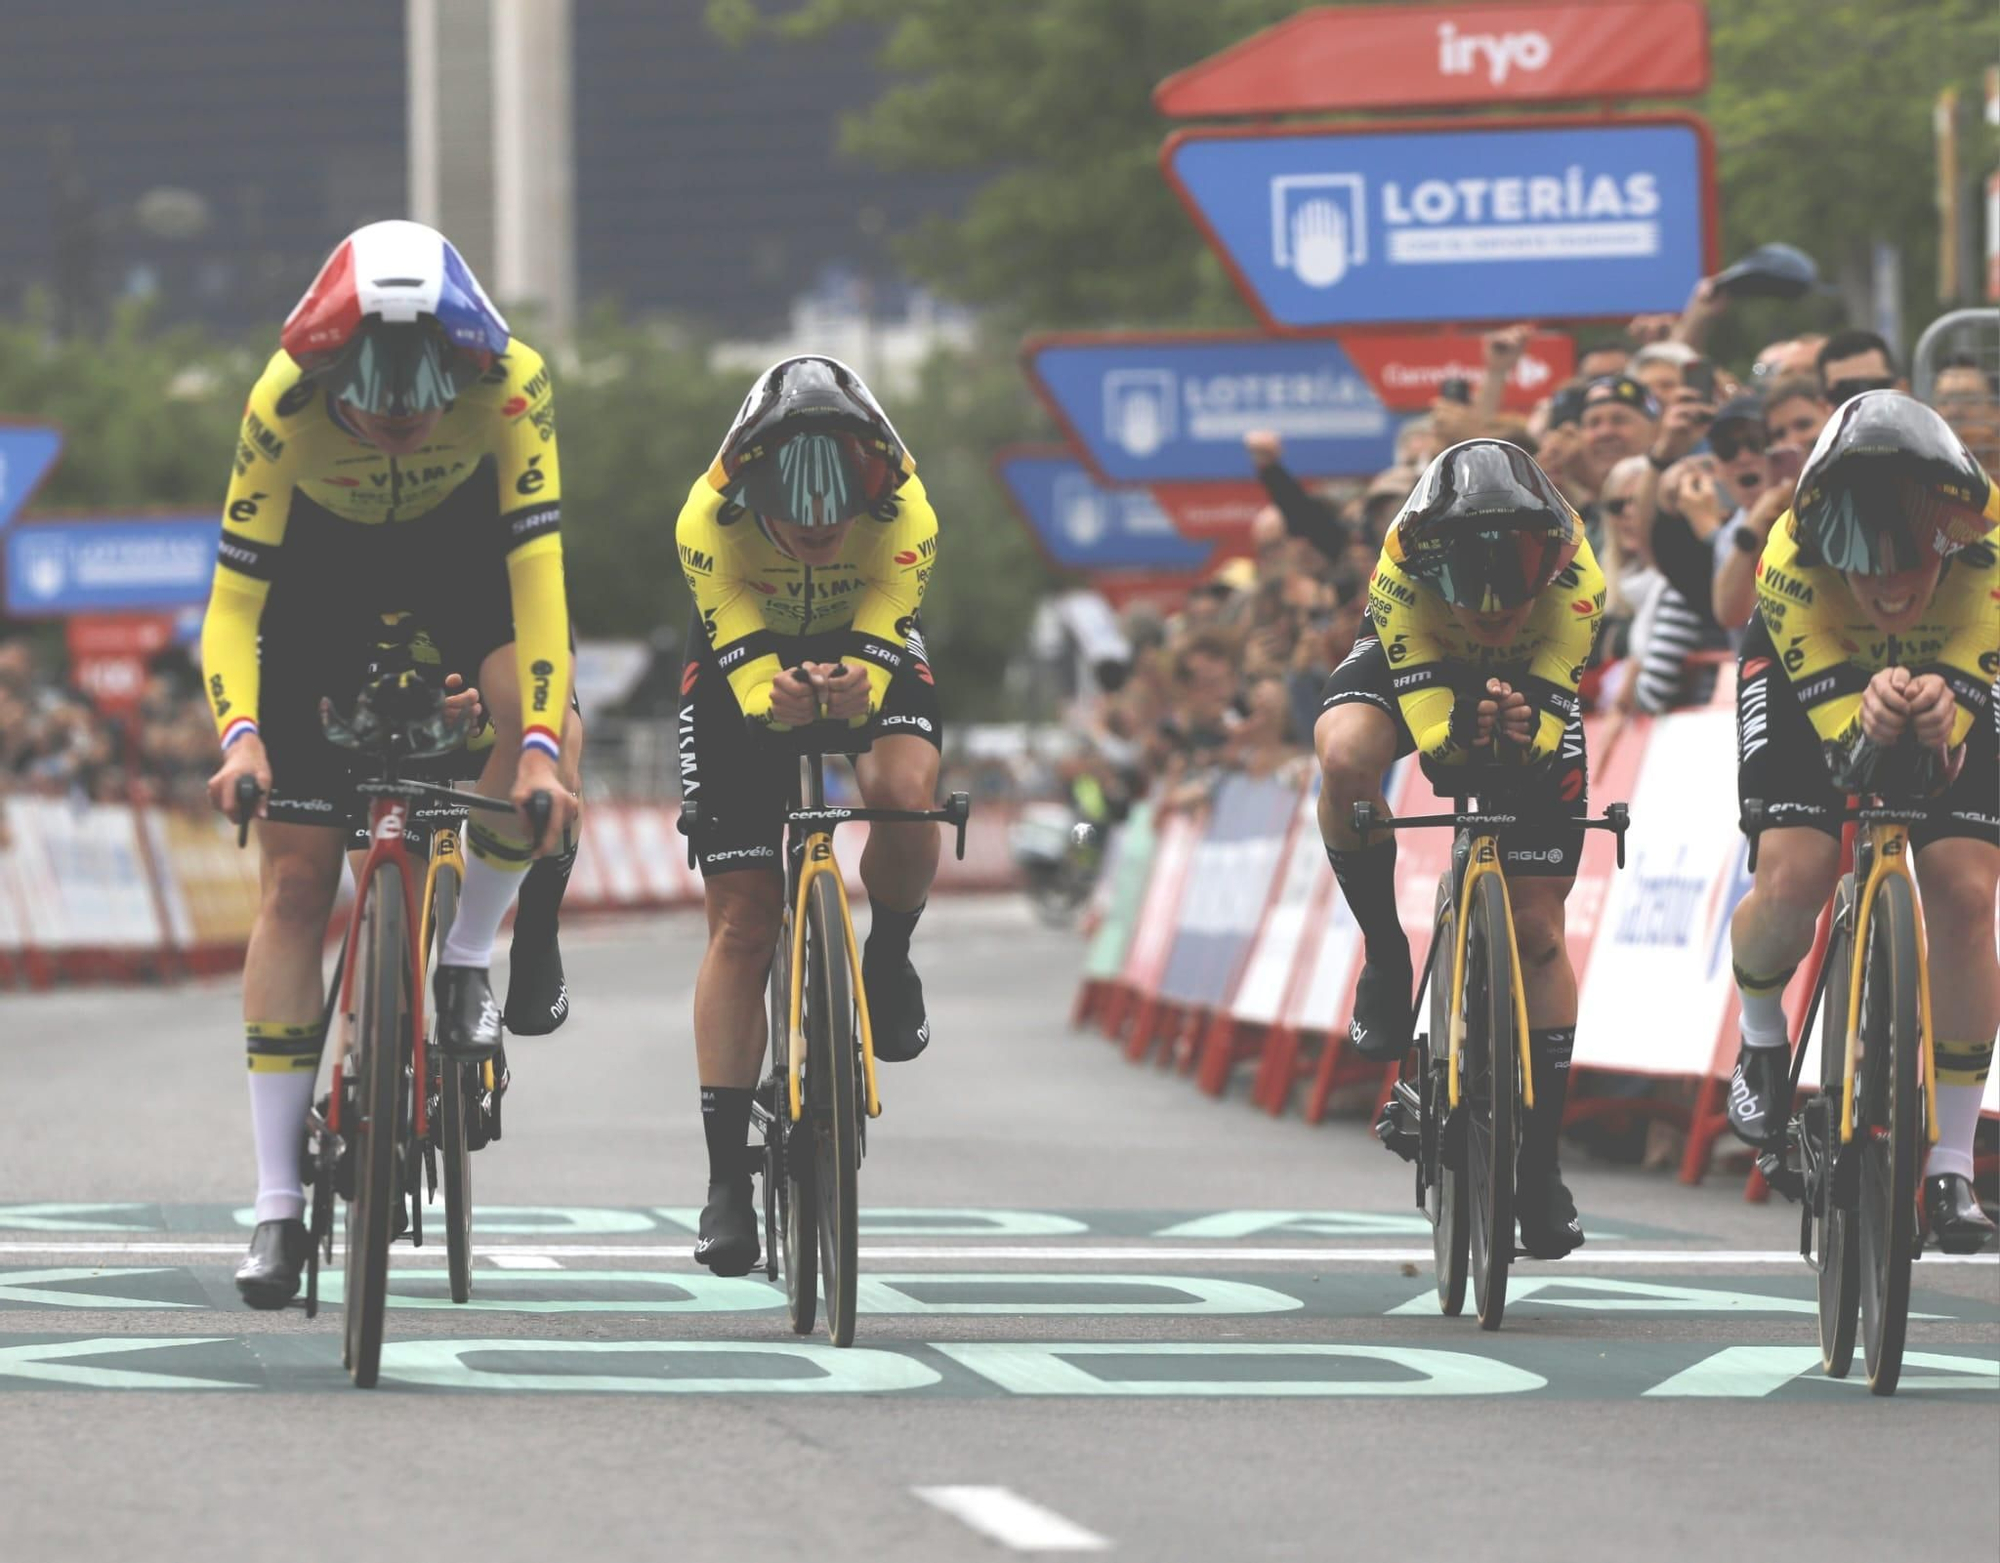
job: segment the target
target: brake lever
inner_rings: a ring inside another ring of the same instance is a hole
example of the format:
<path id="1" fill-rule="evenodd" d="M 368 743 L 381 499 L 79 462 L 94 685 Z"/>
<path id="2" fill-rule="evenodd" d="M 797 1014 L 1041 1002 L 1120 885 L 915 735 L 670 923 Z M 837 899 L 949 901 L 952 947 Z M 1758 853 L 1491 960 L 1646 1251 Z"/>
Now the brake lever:
<path id="1" fill-rule="evenodd" d="M 955 856 L 961 862 L 965 855 L 966 832 L 970 805 L 969 795 L 962 791 L 955 791 L 948 796 L 944 812 L 947 818 L 955 826 L 956 838 Z"/>
<path id="2" fill-rule="evenodd" d="M 682 805 L 677 825 L 687 842 L 687 867 L 692 872 L 698 869 L 698 851 L 695 834 L 701 829 L 702 821 L 699 801 L 685 800 Z"/>
<path id="3" fill-rule="evenodd" d="M 235 808 L 234 819 L 238 829 L 237 843 L 240 850 L 247 845 L 250 829 L 258 808 L 262 791 L 253 775 L 238 776 L 235 786 Z"/>

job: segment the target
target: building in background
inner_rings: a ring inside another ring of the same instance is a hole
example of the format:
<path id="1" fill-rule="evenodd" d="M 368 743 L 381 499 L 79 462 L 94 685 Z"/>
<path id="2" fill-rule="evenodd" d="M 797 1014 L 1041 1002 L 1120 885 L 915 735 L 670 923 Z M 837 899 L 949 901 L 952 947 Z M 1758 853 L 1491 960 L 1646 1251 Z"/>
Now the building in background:
<path id="1" fill-rule="evenodd" d="M 672 313 L 710 332 L 760 343 L 788 341 L 797 302 L 819 326 L 839 314 L 864 338 L 882 320 L 885 342 L 934 329 L 936 314 L 911 315 L 909 291 L 889 255 L 886 236 L 960 200 L 963 180 L 885 176 L 838 153 L 838 120 L 879 93 L 875 35 L 856 31 L 805 48 L 770 42 L 732 50 L 706 29 L 704 0 L 351 0 L 339 6 L 211 0 L 9 0 L 0 65 L 0 189 L 0 308 L 18 309 L 31 288 L 47 288 L 66 323 L 96 319 L 121 296 L 149 296 L 163 319 L 238 329 L 282 316 L 333 242 L 357 224 L 387 216 L 428 215 L 448 229 L 505 304 L 527 304 L 558 331 L 577 309 L 607 298 L 629 311 Z"/>

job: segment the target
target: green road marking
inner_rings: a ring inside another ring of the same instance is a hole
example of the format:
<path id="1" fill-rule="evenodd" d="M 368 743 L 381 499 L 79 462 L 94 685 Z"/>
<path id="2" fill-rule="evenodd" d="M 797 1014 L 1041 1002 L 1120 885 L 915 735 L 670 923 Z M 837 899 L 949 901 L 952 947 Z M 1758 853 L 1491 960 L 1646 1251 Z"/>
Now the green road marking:
<path id="1" fill-rule="evenodd" d="M 233 1389 L 255 1387 L 236 1381 L 183 1375 L 164 1371 L 79 1365 L 77 1359 L 106 1356 L 120 1356 L 181 1348 L 239 1343 L 220 1337 L 113 1337 L 65 1342 L 48 1342 L 0 1347 L 0 1379 L 23 1379 L 48 1384 L 101 1389 Z"/>
<path id="2" fill-rule="evenodd" d="M 879 1207 L 860 1210 L 856 1225 L 862 1238 L 898 1236 L 963 1237 L 1056 1237 L 1082 1235 L 1093 1230 L 1087 1222 L 1059 1213 L 993 1209 L 951 1208 Z M 699 1207 L 652 1207 L 655 1215 L 691 1233 L 698 1230 Z"/>
<path id="3" fill-rule="evenodd" d="M 1699 1397 L 1762 1398 L 1808 1375 L 1822 1384 L 1849 1383 L 1866 1387 L 1865 1371 L 1841 1381 L 1821 1376 L 1822 1357 L 1818 1347 L 1764 1346 L 1732 1346 L 1718 1351 L 1645 1392 L 1646 1397 Z M 1935 1352 L 1904 1352 L 1905 1371 L 1899 1382 L 1899 1395 L 1914 1390 L 2000 1390 L 2000 1362 Z M 1911 1376 L 1909 1368 L 1929 1369 L 1929 1376 Z"/>
<path id="4" fill-rule="evenodd" d="M 884 1393 L 924 1388 L 939 1383 L 940 1375 L 927 1364 L 894 1351 L 800 1343 L 533 1341 L 493 1339 L 384 1343 L 381 1362 L 382 1379 L 443 1388 L 632 1393 Z M 576 1372 L 586 1361 L 609 1371 Z"/>
<path id="5" fill-rule="evenodd" d="M 201 1308 L 208 1304 L 189 1271 L 175 1267 L 127 1267 L 123 1268 L 77 1268 L 22 1270 L 0 1270 L 0 1306 L 100 1309 L 165 1308 Z M 82 1283 L 124 1286 L 140 1277 L 168 1277 L 174 1284 L 168 1289 L 182 1292 L 185 1300 L 154 1295 L 159 1287 L 113 1292 L 52 1289 Z"/>
<path id="6" fill-rule="evenodd" d="M 1586 1276 L 1515 1275 L 1507 1279 L 1507 1304 L 1510 1310 L 1520 1304 L 1598 1313 L 1640 1312 L 1649 1313 L 1725 1313 L 1740 1312 L 1816 1314 L 1817 1300 L 1809 1297 L 1788 1297 L 1751 1291 L 1677 1285 Z M 1434 1316 L 1438 1310 L 1435 1289 L 1423 1292 L 1389 1311 L 1389 1316 Z M 1930 1320 L 1941 1316 L 1911 1311 L 1910 1319 Z"/>
<path id="7" fill-rule="evenodd" d="M 1037 1274 L 977 1272 L 860 1276 L 857 1281 L 858 1308 L 864 1313 L 946 1315 L 1175 1315 L 1250 1315 L 1301 1310 L 1302 1299 L 1266 1285 L 1198 1277 Z M 972 1298 L 926 1298 L 922 1293 L 957 1290 L 974 1292 Z"/>
<path id="8" fill-rule="evenodd" d="M 155 1224 L 112 1219 L 115 1214 L 148 1210 L 154 1207 L 137 1203 L 101 1204 L 43 1203 L 36 1204 L 0 1205 L 0 1230 L 59 1232 L 141 1232 L 159 1229 Z"/>
<path id="9" fill-rule="evenodd" d="M 937 1345 L 938 1351 L 1016 1395 L 1306 1397 L 1488 1395 L 1546 1388 L 1547 1379 L 1506 1363 L 1465 1352 L 1386 1346 L 1237 1343 L 1090 1343 L 1046 1344 L 969 1343 Z M 1224 1376 L 1197 1378 L 1185 1376 L 1190 1361 L 1209 1373 L 1222 1368 Z M 1284 1374 L 1245 1382 L 1245 1372 Z M 1099 1374 L 1081 1363 L 1103 1363 L 1112 1371 Z"/>
<path id="10" fill-rule="evenodd" d="M 727 1313 L 773 1309 L 784 1306 L 785 1293 L 760 1279 L 721 1277 L 703 1273 L 627 1270 L 506 1272 L 482 1270 L 475 1273 L 473 1297 L 463 1305 L 450 1301 L 448 1276 L 441 1270 L 400 1269 L 391 1272 L 386 1305 L 398 1309 L 431 1309 L 525 1313 Z M 321 1301 L 339 1305 L 344 1299 L 344 1275 L 338 1269 L 322 1268 L 320 1280 Z M 597 1295 L 538 1298 L 514 1294 L 549 1289 L 567 1293 L 588 1285 Z"/>

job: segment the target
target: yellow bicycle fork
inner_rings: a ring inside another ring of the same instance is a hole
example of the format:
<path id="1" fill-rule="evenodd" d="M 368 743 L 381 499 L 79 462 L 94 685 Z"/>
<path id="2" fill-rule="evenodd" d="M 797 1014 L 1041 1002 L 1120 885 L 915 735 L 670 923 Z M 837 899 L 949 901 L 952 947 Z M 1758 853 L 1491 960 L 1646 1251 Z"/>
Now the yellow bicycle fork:
<path id="1" fill-rule="evenodd" d="M 814 881 L 823 875 L 831 876 L 839 903 L 845 957 L 848 961 L 861 1040 L 868 1117 L 880 1117 L 870 1015 L 861 977 L 861 961 L 845 887 L 832 850 L 831 832 L 815 832 L 806 839 L 794 910 L 788 1003 L 788 1096 L 791 1121 L 800 1121 L 804 1109 L 799 1071 L 806 1044 L 801 1024 L 804 965 L 804 945 L 810 892 Z"/>
<path id="2" fill-rule="evenodd" d="M 1843 1146 L 1852 1141 L 1862 982 L 1865 969 L 1869 925 L 1879 887 L 1890 875 L 1901 877 L 1911 889 L 1911 903 L 1915 917 L 1920 1028 L 1920 1065 L 1924 1087 L 1928 1142 L 1935 1146 L 1939 1136 L 1935 1096 L 1935 1075 L 1927 945 L 1923 916 L 1910 868 L 1907 826 L 1893 822 L 1868 825 L 1872 864 L 1854 915 L 1848 986 L 1847 1030 L 1843 1071 L 1843 1104 L 1840 1139 Z"/>
<path id="3" fill-rule="evenodd" d="M 1508 937 L 1508 949 L 1525 1106 L 1531 1109 L 1535 1106 L 1531 1047 L 1522 973 L 1506 881 L 1500 865 L 1496 837 L 1482 836 L 1475 838 L 1455 905 L 1454 953 L 1449 1003 L 1448 1105 L 1455 1109 L 1460 1103 L 1460 1055 L 1466 1028 L 1463 999 L 1469 920 L 1467 913 L 1476 884 L 1484 877 L 1496 877 L 1500 883 Z"/>

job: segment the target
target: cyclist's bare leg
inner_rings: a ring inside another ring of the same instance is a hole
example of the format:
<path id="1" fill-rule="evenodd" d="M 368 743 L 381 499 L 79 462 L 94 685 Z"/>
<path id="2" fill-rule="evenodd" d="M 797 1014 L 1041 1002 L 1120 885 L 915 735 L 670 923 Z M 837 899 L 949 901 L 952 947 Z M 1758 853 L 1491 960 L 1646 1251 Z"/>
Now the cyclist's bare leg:
<path id="1" fill-rule="evenodd" d="M 1732 953 L 1742 1002 L 1744 1039 L 1750 1046 L 1775 1046 L 1787 1040 L 1781 1001 L 1786 980 L 1811 949 L 1818 917 L 1830 897 L 1838 872 L 1839 845 L 1835 838 L 1809 827 L 1766 829 L 1759 838 L 1758 864 L 1752 889 L 1738 905 L 1731 922 Z"/>
<path id="2" fill-rule="evenodd" d="M 1560 1257 L 1583 1240 L 1575 1208 L 1558 1174 L 1559 1135 L 1565 1110 L 1578 1004 L 1576 979 L 1566 945 L 1565 902 L 1575 879 L 1521 876 L 1507 881 L 1530 1029 L 1529 1048 L 1535 1102 L 1523 1121 L 1517 1180 L 1524 1247 L 1543 1258 Z"/>
<path id="3" fill-rule="evenodd" d="M 246 955 L 243 1006 L 249 1067 L 248 1075 L 258 1175 L 257 1221 L 297 1220 L 304 1211 L 301 1165 L 306 1115 L 314 1089 L 319 1019 L 324 995 L 322 969 L 326 935 L 339 884 L 344 830 L 265 820 L 257 824 L 260 858 L 260 903 Z"/>
<path id="4" fill-rule="evenodd" d="M 1506 882 L 1513 911 L 1516 944 L 1521 963 L 1526 1005 L 1531 1030 L 1575 1026 L 1578 1008 L 1577 982 L 1566 946 L 1565 901 L 1575 882 L 1573 878 L 1515 877 Z"/>
<path id="5" fill-rule="evenodd" d="M 695 1044 L 700 1082 L 704 1087 L 754 1088 L 767 1044 L 766 983 L 782 919 L 783 877 L 770 869 L 754 868 L 707 876 L 703 882 L 709 937 L 697 978 L 694 1011 Z"/>
<path id="6" fill-rule="evenodd" d="M 873 823 L 861 859 L 859 872 L 873 905 L 910 912 L 923 904 L 935 875 L 940 849 L 940 826 L 935 823 Z M 878 737 L 870 751 L 856 758 L 855 770 L 865 804 L 871 808 L 926 810 L 935 808 L 940 752 L 927 740 L 907 734 Z"/>
<path id="7" fill-rule="evenodd" d="M 1971 1177 L 1973 1143 L 2000 1017 L 2000 956 L 1995 955 L 1994 920 L 1996 885 L 2000 885 L 2000 847 L 1975 839 L 1949 838 L 1930 843 L 1916 856 L 1916 867 L 1921 890 L 1931 984 L 1933 1044 L 1936 1057 L 1939 1140 L 1930 1157 L 1927 1172 Z"/>
<path id="8" fill-rule="evenodd" d="M 1396 841 L 1393 832 L 1378 831 L 1365 843 L 1352 827 L 1353 804 L 1366 800 L 1386 819 L 1390 813 L 1382 790 L 1383 777 L 1394 760 L 1399 733 L 1396 722 L 1387 712 L 1362 702 L 1347 702 L 1324 710 L 1315 725 L 1315 746 L 1323 777 L 1317 806 L 1320 829 L 1339 888 L 1363 935 L 1365 962 L 1358 982 L 1348 1040 L 1368 1058 L 1385 1061 L 1401 1054 L 1410 1041 L 1412 966 L 1409 944 L 1400 919 L 1395 890 Z"/>
<path id="9" fill-rule="evenodd" d="M 1390 838 L 1379 832 L 1366 844 L 1352 827 L 1353 803 L 1369 801 L 1383 818 L 1391 816 L 1381 784 L 1395 757 L 1398 734 L 1395 720 L 1383 711 L 1362 702 L 1349 702 L 1324 710 L 1314 726 L 1314 741 L 1323 781 L 1317 807 L 1321 836 L 1330 851 L 1346 853 Z"/>

